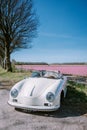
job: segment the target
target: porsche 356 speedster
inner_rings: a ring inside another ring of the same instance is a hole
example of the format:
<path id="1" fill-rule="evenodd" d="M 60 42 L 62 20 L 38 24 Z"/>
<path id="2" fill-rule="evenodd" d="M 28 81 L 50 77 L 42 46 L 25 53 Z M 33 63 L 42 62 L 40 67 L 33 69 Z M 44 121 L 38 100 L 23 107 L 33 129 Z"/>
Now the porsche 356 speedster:
<path id="1" fill-rule="evenodd" d="M 34 71 L 30 77 L 22 80 L 15 84 L 10 91 L 9 95 L 9 99 L 8 101 L 9 105 L 14 106 L 12 107 L 19 108 L 34 111 L 54 111 L 58 109 L 60 107 L 62 98 L 64 98 L 66 95 L 67 89 L 66 85 L 67 81 L 67 77 L 57 72 L 53 71 Z"/>

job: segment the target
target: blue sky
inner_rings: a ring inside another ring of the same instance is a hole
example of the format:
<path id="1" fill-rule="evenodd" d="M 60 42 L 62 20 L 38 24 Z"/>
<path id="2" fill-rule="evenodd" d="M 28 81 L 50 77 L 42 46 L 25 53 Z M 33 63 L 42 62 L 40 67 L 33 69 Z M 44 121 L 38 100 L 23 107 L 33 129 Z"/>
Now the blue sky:
<path id="1" fill-rule="evenodd" d="M 30 49 L 24 49 L 14 53 L 11 55 L 11 59 L 15 59 L 16 61 L 33 62 L 44 62 L 51 63 L 55 62 L 55 63 L 74 62 L 87 62 L 87 0 L 34 0 L 34 6 L 37 11 L 38 17 L 39 15 L 40 25 L 38 29 L 38 37 L 34 39 L 33 39 L 32 43 L 33 47 Z"/>

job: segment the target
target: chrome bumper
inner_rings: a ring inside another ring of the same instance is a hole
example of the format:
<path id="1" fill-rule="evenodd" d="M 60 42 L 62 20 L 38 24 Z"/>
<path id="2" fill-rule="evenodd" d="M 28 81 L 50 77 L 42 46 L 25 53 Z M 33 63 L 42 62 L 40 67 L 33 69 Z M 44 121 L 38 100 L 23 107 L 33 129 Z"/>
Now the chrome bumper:
<path id="1" fill-rule="evenodd" d="M 61 106 L 32 106 L 21 104 L 14 102 L 8 101 L 8 104 L 16 108 L 27 109 L 25 110 L 36 111 L 55 111 Z"/>

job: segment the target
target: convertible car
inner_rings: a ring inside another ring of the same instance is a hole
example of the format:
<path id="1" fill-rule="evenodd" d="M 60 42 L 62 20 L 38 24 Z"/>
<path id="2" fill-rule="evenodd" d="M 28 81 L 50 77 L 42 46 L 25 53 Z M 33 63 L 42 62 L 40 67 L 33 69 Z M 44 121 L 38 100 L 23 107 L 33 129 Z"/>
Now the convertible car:
<path id="1" fill-rule="evenodd" d="M 43 70 L 45 71 L 34 71 L 29 78 L 24 79 L 21 81 L 15 84 L 10 91 L 9 95 L 9 99 L 8 101 L 9 105 L 14 106 L 12 107 L 24 109 L 32 111 L 54 111 L 58 109 L 60 107 L 62 99 L 66 96 L 67 89 L 66 85 L 67 81 L 67 77 L 62 75 L 61 73 L 53 71 L 47 71 Z"/>

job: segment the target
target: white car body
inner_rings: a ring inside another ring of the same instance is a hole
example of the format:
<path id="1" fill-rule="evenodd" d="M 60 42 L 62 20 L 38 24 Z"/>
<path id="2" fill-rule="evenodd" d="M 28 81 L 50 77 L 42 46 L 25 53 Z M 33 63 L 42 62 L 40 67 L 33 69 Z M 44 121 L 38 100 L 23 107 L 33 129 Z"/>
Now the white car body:
<path id="1" fill-rule="evenodd" d="M 19 82 L 15 85 L 14 85 L 10 91 L 8 103 L 12 106 L 14 106 L 16 108 L 20 108 L 29 110 L 38 111 L 53 111 L 57 110 L 60 106 L 61 102 L 61 95 L 63 94 L 64 98 L 66 96 L 67 88 L 66 86 L 67 78 L 66 76 L 58 76 L 60 75 L 56 72 L 46 72 L 43 77 L 43 75 L 39 76 L 41 77 L 36 76 L 30 77 L 23 80 Z M 55 75 L 53 78 L 53 75 L 48 75 L 50 74 L 54 74 Z"/>

